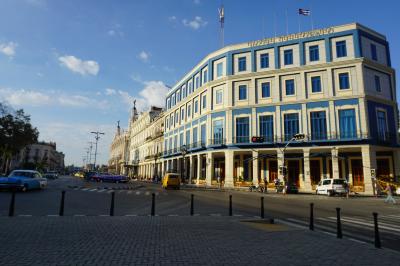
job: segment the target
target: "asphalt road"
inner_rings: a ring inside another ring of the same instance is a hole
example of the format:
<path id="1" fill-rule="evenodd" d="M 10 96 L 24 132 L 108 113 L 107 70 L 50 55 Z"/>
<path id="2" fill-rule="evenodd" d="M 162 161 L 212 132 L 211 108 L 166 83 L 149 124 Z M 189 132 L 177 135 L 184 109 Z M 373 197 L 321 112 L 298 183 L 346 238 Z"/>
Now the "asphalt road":
<path id="1" fill-rule="evenodd" d="M 314 203 L 315 230 L 324 232 L 328 234 L 336 234 L 336 207 L 341 208 L 343 237 L 369 244 L 374 242 L 373 212 L 379 212 L 380 235 L 383 247 L 400 251 L 400 204 L 393 205 L 385 204 L 382 198 L 360 197 L 345 198 L 310 195 L 284 195 L 272 193 L 262 194 L 256 192 L 208 190 L 193 188 L 183 188 L 179 190 L 163 190 L 159 184 L 136 182 L 128 184 L 118 184 L 85 182 L 76 177 L 64 176 L 56 180 L 50 180 L 47 189 L 16 194 L 15 211 L 15 216 L 45 216 L 58 215 L 62 190 L 66 191 L 64 216 L 106 216 L 110 214 L 112 192 L 115 193 L 114 216 L 150 216 L 151 209 L 152 193 L 155 193 L 155 214 L 161 216 L 190 216 L 190 195 L 194 194 L 194 214 L 202 216 L 229 216 L 229 195 L 232 195 L 233 216 L 248 218 L 260 217 L 260 197 L 264 196 L 265 213 L 266 217 L 274 218 L 276 223 L 281 223 L 295 227 L 308 228 L 309 223 L 310 203 Z M 10 192 L 0 192 L 0 216 L 7 216 L 10 200 Z"/>

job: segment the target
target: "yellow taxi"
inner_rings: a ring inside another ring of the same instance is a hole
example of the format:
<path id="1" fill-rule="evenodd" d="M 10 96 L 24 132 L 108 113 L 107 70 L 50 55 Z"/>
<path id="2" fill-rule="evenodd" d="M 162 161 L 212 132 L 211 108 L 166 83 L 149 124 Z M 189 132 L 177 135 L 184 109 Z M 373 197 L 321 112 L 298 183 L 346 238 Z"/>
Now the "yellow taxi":
<path id="1" fill-rule="evenodd" d="M 173 173 L 168 173 L 164 175 L 162 182 L 162 187 L 166 189 L 171 187 L 176 189 L 180 189 L 180 178 L 179 174 Z"/>

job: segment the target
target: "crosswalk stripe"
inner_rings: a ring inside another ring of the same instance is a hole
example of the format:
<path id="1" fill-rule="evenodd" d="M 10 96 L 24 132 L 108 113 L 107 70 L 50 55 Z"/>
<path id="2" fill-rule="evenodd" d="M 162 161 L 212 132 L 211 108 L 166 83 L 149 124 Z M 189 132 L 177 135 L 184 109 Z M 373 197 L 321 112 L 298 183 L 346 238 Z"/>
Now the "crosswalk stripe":
<path id="1" fill-rule="evenodd" d="M 59 217 L 59 215 L 55 214 L 51 214 L 47 215 L 47 217 Z"/>
<path id="2" fill-rule="evenodd" d="M 20 214 L 17 216 L 22 217 L 32 217 L 32 215 L 28 214 Z"/>
<path id="3" fill-rule="evenodd" d="M 354 223 L 371 227 L 374 227 L 374 225 L 370 223 L 363 222 L 352 219 L 346 218 L 342 218 L 342 222 L 343 221 L 351 223 Z M 400 229 L 398 229 L 390 227 L 383 225 L 382 224 L 378 222 L 378 224 L 380 229 L 384 229 L 389 231 L 400 232 Z"/>
<path id="4" fill-rule="evenodd" d="M 94 189 L 88 190 L 92 192 L 98 190 L 96 188 Z"/>
<path id="5" fill-rule="evenodd" d="M 117 192 L 120 193 L 124 192 L 124 190 L 120 190 L 120 191 Z"/>
<path id="6" fill-rule="evenodd" d="M 107 190 L 104 189 L 99 190 L 96 192 L 101 193 Z"/>
<path id="7" fill-rule="evenodd" d="M 136 214 L 128 214 L 124 216 L 131 217 L 135 217 L 139 215 Z"/>
<path id="8" fill-rule="evenodd" d="M 127 194 L 132 194 L 134 192 L 132 191 L 128 191 Z"/>
<path id="9" fill-rule="evenodd" d="M 74 188 L 74 190 L 79 190 L 81 188 Z"/>
<path id="10" fill-rule="evenodd" d="M 75 214 L 74 217 L 83 217 L 87 215 L 81 214 Z"/>
<path id="11" fill-rule="evenodd" d="M 137 190 L 136 195 L 140 195 L 141 193 L 142 192 L 138 191 Z"/>
<path id="12" fill-rule="evenodd" d="M 80 190 L 85 191 L 89 190 L 89 188 L 88 188 L 84 188 Z"/>

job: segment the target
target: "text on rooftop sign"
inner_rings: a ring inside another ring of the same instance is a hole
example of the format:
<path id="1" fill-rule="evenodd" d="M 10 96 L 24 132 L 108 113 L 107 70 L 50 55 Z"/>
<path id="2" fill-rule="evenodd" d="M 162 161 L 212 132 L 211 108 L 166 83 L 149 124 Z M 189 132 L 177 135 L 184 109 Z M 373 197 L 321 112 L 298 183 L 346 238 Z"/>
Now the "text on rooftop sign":
<path id="1" fill-rule="evenodd" d="M 267 38 L 261 40 L 251 41 L 248 42 L 248 47 L 252 47 L 271 44 L 289 41 L 299 39 L 313 37 L 321 36 L 324 35 L 334 33 L 334 27 L 330 27 L 328 28 L 321 29 L 305 32 L 292 34 L 284 36 L 277 37 Z"/>

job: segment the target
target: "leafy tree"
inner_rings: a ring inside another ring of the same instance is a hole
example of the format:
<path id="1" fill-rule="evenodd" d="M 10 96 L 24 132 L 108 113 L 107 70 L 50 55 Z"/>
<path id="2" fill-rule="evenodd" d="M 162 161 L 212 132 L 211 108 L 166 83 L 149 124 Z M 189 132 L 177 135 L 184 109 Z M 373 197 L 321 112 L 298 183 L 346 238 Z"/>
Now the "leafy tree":
<path id="1" fill-rule="evenodd" d="M 1 163 L 0 167 L 3 172 L 7 172 L 11 159 L 19 153 L 21 149 L 30 144 L 36 143 L 38 139 L 39 133 L 37 129 L 31 125 L 30 116 L 25 114 L 25 112 L 21 109 L 14 111 L 6 105 L 0 102 L 0 155 Z"/>

